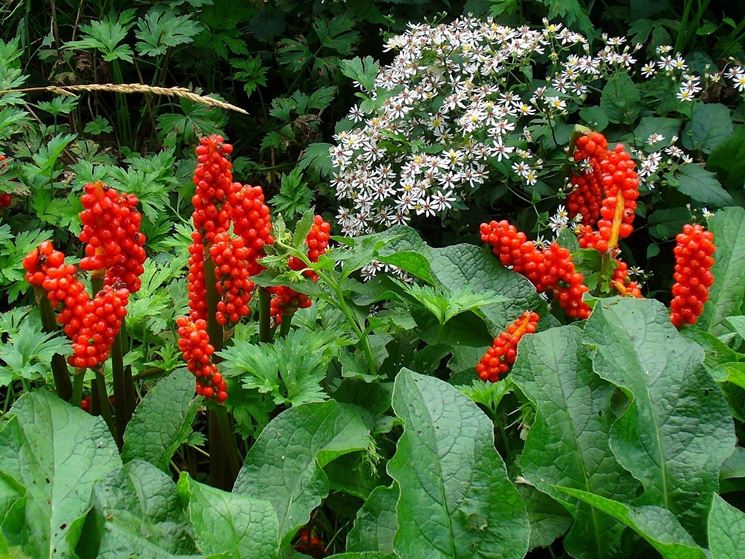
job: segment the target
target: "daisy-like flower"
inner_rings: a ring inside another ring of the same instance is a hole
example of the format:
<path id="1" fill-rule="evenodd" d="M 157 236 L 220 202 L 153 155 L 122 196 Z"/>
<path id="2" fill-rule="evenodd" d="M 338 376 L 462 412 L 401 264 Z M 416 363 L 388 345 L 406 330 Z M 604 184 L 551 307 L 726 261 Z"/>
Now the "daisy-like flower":
<path id="1" fill-rule="evenodd" d="M 352 120 L 352 121 L 356 123 L 361 122 L 364 118 L 364 114 L 357 104 L 356 105 L 350 109 L 349 116 Z"/>
<path id="2" fill-rule="evenodd" d="M 655 66 L 653 62 L 649 62 L 645 64 L 644 64 L 641 69 L 641 73 L 643 77 L 648 78 L 652 77 L 656 72 L 656 70 Z"/>
<path id="3" fill-rule="evenodd" d="M 653 133 L 648 136 L 646 143 L 650 146 L 652 146 L 657 143 L 661 142 L 665 140 L 665 136 L 661 134 L 657 133 Z"/>
<path id="4" fill-rule="evenodd" d="M 497 161 L 502 161 L 502 159 L 509 159 L 510 154 L 514 151 L 515 148 L 510 146 L 504 145 L 501 137 L 497 137 L 494 141 L 492 148 L 492 152 L 497 159 Z"/>

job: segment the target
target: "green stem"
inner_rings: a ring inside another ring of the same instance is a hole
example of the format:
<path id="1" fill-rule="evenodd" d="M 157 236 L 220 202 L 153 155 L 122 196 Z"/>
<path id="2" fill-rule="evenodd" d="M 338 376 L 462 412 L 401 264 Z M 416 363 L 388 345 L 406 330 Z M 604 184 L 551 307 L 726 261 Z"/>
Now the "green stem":
<path id="1" fill-rule="evenodd" d="M 79 407 L 82 399 L 82 395 L 86 370 L 87 369 L 83 369 L 76 372 L 73 378 L 72 397 L 71 395 L 70 403 L 78 407 Z"/>
<path id="2" fill-rule="evenodd" d="M 113 420 L 112 412 L 108 396 L 105 377 L 102 368 L 94 371 L 96 377 L 92 382 L 92 386 L 99 402 L 100 410 L 101 415 L 109 428 L 110 432 L 116 437 L 115 428 Z"/>
<path id="3" fill-rule="evenodd" d="M 70 400 L 73 390 L 69 371 L 64 356 L 56 354 L 52 356 L 51 365 L 55 386 L 56 393 L 61 399 Z M 48 333 L 55 332 L 57 328 L 52 308 L 44 290 L 38 287 L 34 289 L 35 295 L 35 299 L 41 315 L 43 330 Z"/>
<path id="4" fill-rule="evenodd" d="M 270 294 L 266 288 L 260 286 L 259 291 L 259 336 L 261 342 L 271 342 L 272 338 L 272 333 L 270 325 Z"/>
<path id="5" fill-rule="evenodd" d="M 115 94 L 116 104 L 116 112 L 117 124 L 121 137 L 121 143 L 126 146 L 130 146 L 131 137 L 131 133 L 128 106 L 126 94 Z M 119 84 L 124 83 L 122 71 L 118 61 L 114 60 L 112 63 L 112 72 L 115 83 Z"/>
<path id="6" fill-rule="evenodd" d="M 241 458 L 237 447 L 235 443 L 235 439 L 228 414 L 224 405 L 214 405 L 214 414 L 225 445 L 224 448 L 226 452 L 228 460 L 228 464 L 231 482 L 235 480 L 241 467 Z"/>
<path id="7" fill-rule="evenodd" d="M 291 324 L 293 316 L 293 314 L 283 314 L 282 319 L 279 330 L 279 337 L 285 337 L 289 332 L 291 328 Z"/>
<path id="8" fill-rule="evenodd" d="M 126 384 L 125 374 L 123 362 L 122 345 L 125 326 L 123 322 L 121 329 L 113 341 L 111 353 L 112 361 L 112 370 L 114 386 L 114 403 L 116 426 L 116 442 L 120 449 L 123 447 L 123 435 L 130 417 L 129 414 L 129 388 Z"/>

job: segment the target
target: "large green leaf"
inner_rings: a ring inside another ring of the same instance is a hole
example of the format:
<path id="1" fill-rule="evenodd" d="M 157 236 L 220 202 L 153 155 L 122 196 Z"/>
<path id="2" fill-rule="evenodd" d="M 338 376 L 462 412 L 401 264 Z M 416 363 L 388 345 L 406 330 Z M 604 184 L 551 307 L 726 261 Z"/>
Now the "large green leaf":
<path id="1" fill-rule="evenodd" d="M 347 551 L 376 551 L 392 553 L 394 537 L 398 528 L 396 513 L 396 504 L 399 497 L 398 486 L 394 483 L 391 487 L 381 486 L 372 491 L 358 513 L 353 527 L 347 535 Z"/>
<path id="2" fill-rule="evenodd" d="M 610 122 L 631 125 L 635 120 L 639 113 L 641 96 L 638 89 L 629 76 L 624 72 L 619 72 L 609 78 L 602 92 L 600 106 L 605 112 Z"/>
<path id="3" fill-rule="evenodd" d="M 621 464 L 643 484 L 645 491 L 638 503 L 664 506 L 677 515 L 683 525 L 697 538 L 703 539 L 702 521 L 708 513 L 712 494 L 717 491 L 721 464 L 732 452 L 734 445 L 733 423 L 723 394 L 703 366 L 703 351 L 698 345 L 682 337 L 671 324 L 665 307 L 657 301 L 622 298 L 604 299 L 597 304 L 585 328 L 585 341 L 596 348 L 593 359 L 594 369 L 599 375 L 622 389 L 630 401 L 627 409 L 613 426 L 611 433 L 611 447 Z"/>
<path id="4" fill-rule="evenodd" d="M 448 383 L 403 369 L 396 378 L 393 395 L 393 409 L 404 424 L 404 432 L 398 442 L 396 453 L 388 464 L 388 473 L 399 483 L 400 495 L 397 505 L 399 528 L 394 539 L 394 548 L 400 557 L 434 559 L 438 558 L 483 557 L 522 558 L 527 551 L 530 531 L 525 507 L 517 491 L 508 478 L 503 461 L 495 449 L 492 423 L 476 405 Z"/>
<path id="5" fill-rule="evenodd" d="M 728 559 L 737 557 L 745 551 L 745 513 L 729 504 L 717 494 L 713 498 L 711 510 L 708 519 L 708 528 L 709 548 L 714 559 Z"/>
<path id="6" fill-rule="evenodd" d="M 73 550 L 80 535 L 84 517 L 89 509 L 93 485 L 121 465 L 117 449 L 105 423 L 100 418 L 92 416 L 46 392 L 39 390 L 23 394 L 11 410 L 11 418 L 0 433 L 0 471 L 26 488 L 25 523 L 20 537 L 24 551 L 33 557 L 74 557 Z"/>
<path id="7" fill-rule="evenodd" d="M 739 126 L 731 136 L 717 145 L 711 153 L 706 164 L 708 168 L 716 172 L 720 178 L 723 184 L 729 188 L 735 188 L 742 187 L 745 182 L 745 126 Z"/>
<path id="8" fill-rule="evenodd" d="M 147 394 L 137 408 L 124 433 L 124 445 L 122 451 L 122 460 L 127 461 L 138 458 L 149 462 L 167 472 L 171 458 L 178 447 L 186 441 L 192 429 L 192 423 L 196 415 L 201 399 L 194 396 L 194 376 L 181 368 L 156 384 Z"/>
<path id="9" fill-rule="evenodd" d="M 235 483 L 234 492 L 271 502 L 275 509 L 279 520 L 279 541 L 286 543 L 300 527 L 307 523 L 311 512 L 329 493 L 329 481 L 322 467 L 342 455 L 368 448 L 370 433 L 367 414 L 361 408 L 332 401 L 295 406 L 277 416 L 263 431 L 249 452 Z"/>
<path id="10" fill-rule="evenodd" d="M 701 327 L 715 335 L 725 334 L 729 329 L 724 322 L 727 316 L 740 315 L 740 309 L 745 299 L 745 246 L 745 209 L 738 207 L 730 207 L 717 212 L 709 221 L 709 228 L 714 233 L 716 249 L 714 256 L 715 262 L 712 272 L 715 278 L 715 282 L 711 289 L 710 296 L 699 323 Z"/>
<path id="11" fill-rule="evenodd" d="M 518 490 L 526 505 L 531 531 L 529 549 L 532 550 L 538 547 L 548 547 L 558 538 L 565 534 L 572 524 L 573 520 L 566 509 L 554 499 L 530 485 L 518 484 Z"/>
<path id="12" fill-rule="evenodd" d="M 522 475 L 535 486 L 565 504 L 576 520 L 565 540 L 565 548 L 575 557 L 599 558 L 617 556 L 623 526 L 611 518 L 599 514 L 591 507 L 577 503 L 554 489 L 555 485 L 574 487 L 621 501 L 635 494 L 638 484 L 618 463 L 609 445 L 609 434 L 615 418 L 609 407 L 613 386 L 597 376 L 592 369 L 592 363 L 582 343 L 582 331 L 574 326 L 563 326 L 525 337 L 519 345 L 519 356 L 511 376 L 512 380 L 535 405 L 537 416 L 528 434 L 520 461 Z"/>
<path id="13" fill-rule="evenodd" d="M 178 483 L 178 492 L 188 503 L 188 511 L 197 544 L 201 551 L 209 553 L 227 553 L 228 557 L 237 559 L 272 558 L 277 556 L 278 519 L 272 503 L 236 493 L 229 493 L 194 481 L 186 473 L 182 473 Z"/>
<path id="14" fill-rule="evenodd" d="M 681 139 L 683 146 L 689 149 L 699 149 L 707 153 L 711 153 L 717 145 L 729 137 L 734 130 L 729 108 L 719 103 L 697 103 L 693 105 L 691 121 L 685 128 Z"/>
<path id="15" fill-rule="evenodd" d="M 733 198 L 727 191 L 723 189 L 715 174 L 695 164 L 691 163 L 682 166 L 675 177 L 678 183 L 678 190 L 688 196 L 692 199 L 715 208 L 723 207 L 733 203 Z"/>
<path id="16" fill-rule="evenodd" d="M 431 268 L 436 279 L 446 288 L 451 291 L 468 291 L 476 294 L 487 293 L 494 293 L 498 294 L 493 303 L 482 306 L 481 310 L 488 321 L 493 334 L 497 333 L 527 309 L 535 310 L 546 307 L 539 297 L 530 282 L 522 276 L 505 268 L 488 248 L 460 244 L 431 250 Z"/>
<path id="17" fill-rule="evenodd" d="M 133 460 L 96 485 L 93 492 L 93 500 L 95 512 L 93 524 L 88 523 L 81 542 L 81 557 L 96 557 L 100 559 L 113 559 L 132 556 L 162 558 L 195 554 L 196 550 L 187 519 L 178 501 L 175 485 L 171 477 L 145 461 Z M 88 548 L 95 538 L 94 534 L 99 534 L 100 546 L 98 550 Z"/>
<path id="18" fill-rule="evenodd" d="M 571 488 L 559 488 L 563 491 L 591 505 L 598 510 L 610 515 L 635 531 L 654 547 L 664 559 L 703 559 L 707 557 L 704 550 L 697 546 L 693 539 L 680 524 L 674 515 L 667 510 L 657 506 L 645 506 L 635 507 L 583 491 Z"/>

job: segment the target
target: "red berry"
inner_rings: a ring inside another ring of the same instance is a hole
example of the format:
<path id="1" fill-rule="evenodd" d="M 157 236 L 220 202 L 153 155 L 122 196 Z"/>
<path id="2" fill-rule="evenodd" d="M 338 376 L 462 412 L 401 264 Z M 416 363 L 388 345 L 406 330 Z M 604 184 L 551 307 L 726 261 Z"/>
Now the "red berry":
<path id="1" fill-rule="evenodd" d="M 212 361 L 214 349 L 209 340 L 209 336 L 206 329 L 207 325 L 206 321 L 201 319 L 193 321 L 188 317 L 179 317 L 177 321 L 179 339 L 178 344 L 186 362 L 188 370 L 196 376 L 196 392 L 208 399 L 215 399 L 219 402 L 224 402 L 227 398 L 227 384 L 219 373 L 216 366 Z"/>
<path id="2" fill-rule="evenodd" d="M 522 315 L 495 338 L 492 345 L 487 351 L 475 368 L 481 380 L 495 382 L 504 377 L 516 359 L 516 351 L 519 342 L 525 334 L 535 333 L 540 316 L 536 313 L 531 311 L 525 311 Z"/>
<path id="3" fill-rule="evenodd" d="M 671 320 L 676 327 L 695 323 L 702 312 L 709 295 L 709 288 L 714 284 L 714 277 L 711 271 L 714 261 L 713 256 L 715 252 L 714 234 L 697 224 L 693 225 L 687 224 L 676 237 L 676 244 L 674 251 L 676 264 L 674 271 L 675 283 L 672 288 L 673 298 L 670 305 L 670 314 Z"/>

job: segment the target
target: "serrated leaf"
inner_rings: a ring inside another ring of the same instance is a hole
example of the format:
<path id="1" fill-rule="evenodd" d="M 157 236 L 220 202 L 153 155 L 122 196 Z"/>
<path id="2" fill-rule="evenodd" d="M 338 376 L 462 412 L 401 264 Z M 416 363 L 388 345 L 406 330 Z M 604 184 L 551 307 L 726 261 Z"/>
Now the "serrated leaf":
<path id="1" fill-rule="evenodd" d="M 363 58 L 358 57 L 348 60 L 342 60 L 339 67 L 342 74 L 354 81 L 354 85 L 364 91 L 372 92 L 374 88 L 374 84 L 380 68 L 378 63 L 370 55 Z"/>
<path id="2" fill-rule="evenodd" d="M 677 189 L 684 194 L 697 201 L 718 208 L 723 207 L 734 203 L 732 196 L 723 188 L 717 179 L 715 174 L 695 164 L 690 163 L 682 166 L 675 177 L 678 183 Z"/>
<path id="3" fill-rule="evenodd" d="M 25 523 L 20 537 L 24 551 L 33 557 L 74 557 L 74 549 L 80 535 L 85 514 L 89 510 L 92 490 L 95 483 L 109 476 L 112 471 L 121 466 L 117 448 L 103 419 L 90 415 L 47 392 L 38 390 L 24 394 L 14 405 L 8 421 L 0 433 L 0 471 L 26 488 Z"/>
<path id="4" fill-rule="evenodd" d="M 564 541 L 566 550 L 575 558 L 598 558 L 618 556 L 623 528 L 614 520 L 595 514 L 591 508 L 566 499 L 554 486 L 574 487 L 615 499 L 624 499 L 635 493 L 638 483 L 621 467 L 610 448 L 609 435 L 615 417 L 609 406 L 614 387 L 593 373 L 592 363 L 582 343 L 582 331 L 574 326 L 564 326 L 524 337 L 518 347 L 518 357 L 511 375 L 512 382 L 531 400 L 536 410 L 536 418 L 528 434 L 520 461 L 521 473 L 531 484 L 563 503 L 574 516 L 574 524 Z"/>
<path id="5" fill-rule="evenodd" d="M 330 401 L 321 403 L 306 404 L 288 409 L 272 420 L 262 432 L 249 452 L 235 483 L 233 492 L 272 502 L 279 520 L 278 544 L 288 543 L 299 528 L 308 522 L 311 511 L 317 507 L 330 491 L 328 479 L 322 467 L 340 456 L 368 448 L 370 433 L 365 413 L 361 408 Z"/>
<path id="6" fill-rule="evenodd" d="M 196 550 L 191 534 L 191 528 L 177 498 L 175 485 L 171 477 L 145 461 L 133 460 L 94 486 L 93 502 L 100 539 L 100 546 L 95 552 L 98 559 L 113 559 L 135 556 L 163 559 L 184 554 L 193 555 Z M 93 542 L 82 542 L 82 547 Z"/>
<path id="7" fill-rule="evenodd" d="M 396 511 L 396 506 L 399 496 L 398 486 L 394 483 L 390 487 L 380 486 L 372 491 L 358 512 L 354 525 L 347 535 L 347 551 L 376 551 L 388 553 L 393 553 L 393 542 L 398 526 Z"/>
<path id="8" fill-rule="evenodd" d="M 716 250 L 714 255 L 715 263 L 712 269 L 715 281 L 710 290 L 710 295 L 699 322 L 700 327 L 715 335 L 721 335 L 729 330 L 724 322 L 727 316 L 739 314 L 742 303 L 745 298 L 745 243 L 745 209 L 738 207 L 730 207 L 717 212 L 709 221 L 709 229 L 714 233 Z"/>
<path id="9" fill-rule="evenodd" d="M 329 149 L 333 145 L 326 143 L 311 143 L 303 151 L 298 162 L 297 169 L 302 170 L 307 168 L 311 168 L 315 170 L 323 177 L 330 175 L 333 169 L 329 153 Z"/>
<path id="10" fill-rule="evenodd" d="M 658 301 L 621 298 L 599 300 L 585 327 L 585 342 L 594 346 L 593 366 L 598 375 L 622 389 L 630 401 L 628 408 L 614 424 L 611 433 L 611 447 L 618 460 L 645 488 L 638 502 L 663 506 L 674 513 L 695 538 L 703 539 L 702 522 L 708 511 L 712 494 L 717 491 L 720 465 L 732 452 L 734 445 L 733 423 L 726 401 L 721 391 L 703 366 L 704 353 L 699 346 L 683 338 L 670 323 L 667 309 Z"/>
<path id="11" fill-rule="evenodd" d="M 139 40 L 136 44 L 138 54 L 145 56 L 160 56 L 166 54 L 168 49 L 182 44 L 187 44 L 193 41 L 193 37 L 203 30 L 203 26 L 192 20 L 189 15 L 177 15 L 171 11 L 153 7 L 144 17 L 138 20 L 135 35 Z"/>
<path id="12" fill-rule="evenodd" d="M 404 369 L 396 376 L 393 395 L 393 410 L 404 423 L 404 432 L 398 442 L 396 453 L 388 463 L 387 472 L 399 483 L 400 495 L 397 505 L 399 528 L 394 539 L 394 548 L 401 557 L 487 557 L 522 558 L 527 550 L 530 530 L 524 505 L 516 489 L 509 480 L 503 461 L 494 447 L 494 435 L 491 422 L 479 408 L 448 383 Z"/>
<path id="13" fill-rule="evenodd" d="M 229 493 L 197 482 L 191 479 L 187 473 L 182 472 L 178 482 L 178 492 L 188 503 L 187 509 L 198 547 L 204 553 L 227 553 L 229 557 L 238 559 L 273 558 L 277 556 L 277 542 L 278 522 L 276 513 L 271 503 L 238 493 Z"/>
<path id="14" fill-rule="evenodd" d="M 659 150 L 672 144 L 673 137 L 678 137 L 682 121 L 680 119 L 656 117 L 642 117 L 634 132 L 634 136 L 640 141 L 642 150 L 649 152 Z M 651 144 L 647 143 L 648 138 L 653 134 L 663 135 L 664 139 Z"/>
<path id="15" fill-rule="evenodd" d="M 132 9 L 121 10 L 116 20 L 112 15 L 100 21 L 93 21 L 88 24 L 80 24 L 81 39 L 74 41 L 69 41 L 65 44 L 65 48 L 80 49 L 97 49 L 102 53 L 105 61 L 109 62 L 117 60 L 123 60 L 127 62 L 133 62 L 133 52 L 130 46 L 123 42 L 132 26 L 132 21 L 136 11 Z"/>
<path id="16" fill-rule="evenodd" d="M 557 488 L 568 494 L 582 500 L 597 509 L 615 518 L 634 530 L 655 548 L 664 559 L 706 559 L 706 552 L 695 544 L 693 539 L 680 524 L 674 515 L 667 510 L 660 507 L 652 506 L 633 507 L 629 505 L 573 488 Z"/>
<path id="17" fill-rule="evenodd" d="M 10 335 L 0 346 L 0 372 L 0 386 L 5 386 L 13 380 L 21 379 L 34 380 L 40 379 L 49 380 L 50 376 L 49 364 L 55 354 L 66 355 L 70 349 L 69 341 L 57 332 L 47 333 L 42 331 L 39 325 L 35 324 L 30 320 L 25 320 L 20 326 L 18 332 Z"/>
<path id="18" fill-rule="evenodd" d="M 619 72 L 610 77 L 607 82 L 602 91 L 600 106 L 605 112 L 609 121 L 615 123 L 622 123 L 626 125 L 631 125 L 639 114 L 641 97 L 638 89 L 626 72 Z"/>
<path id="19" fill-rule="evenodd" d="M 745 549 L 745 513 L 729 504 L 717 494 L 713 499 L 708 519 L 708 538 L 712 559 L 728 559 L 736 557 Z"/>
<path id="20" fill-rule="evenodd" d="M 147 393 L 137 408 L 124 433 L 124 445 L 122 451 L 122 457 L 124 461 L 140 459 L 150 462 L 162 470 L 168 471 L 171 458 L 180 445 L 187 440 L 192 429 L 192 424 L 202 399 L 194 396 L 194 380 L 192 375 L 183 369 L 179 369 L 161 380 Z"/>

